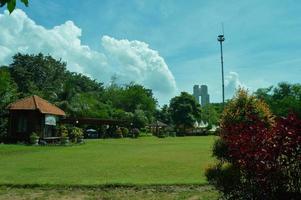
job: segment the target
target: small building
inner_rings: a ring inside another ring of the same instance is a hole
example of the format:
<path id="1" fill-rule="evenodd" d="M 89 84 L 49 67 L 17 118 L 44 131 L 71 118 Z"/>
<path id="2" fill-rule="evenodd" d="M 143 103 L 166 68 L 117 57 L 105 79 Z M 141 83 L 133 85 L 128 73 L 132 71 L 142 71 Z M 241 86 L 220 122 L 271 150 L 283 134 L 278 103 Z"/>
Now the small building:
<path id="1" fill-rule="evenodd" d="M 166 131 L 166 130 L 169 126 L 166 124 L 160 121 L 157 120 L 151 124 L 148 125 L 149 128 L 151 133 L 154 133 L 152 134 L 158 135 L 160 131 Z"/>
<path id="2" fill-rule="evenodd" d="M 64 111 L 54 105 L 43 99 L 35 95 L 18 100 L 7 107 L 9 111 L 9 125 L 8 130 L 10 138 L 14 141 L 28 141 L 30 135 L 34 132 L 38 134 L 40 138 L 46 138 L 53 137 L 57 136 L 56 125 L 60 118 L 66 115 Z"/>

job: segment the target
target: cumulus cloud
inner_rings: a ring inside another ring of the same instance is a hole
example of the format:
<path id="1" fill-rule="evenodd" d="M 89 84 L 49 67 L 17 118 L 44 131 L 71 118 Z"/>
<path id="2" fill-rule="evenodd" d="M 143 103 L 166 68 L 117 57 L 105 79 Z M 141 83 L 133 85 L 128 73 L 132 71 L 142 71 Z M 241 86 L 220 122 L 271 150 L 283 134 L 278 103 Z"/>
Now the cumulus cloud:
<path id="1" fill-rule="evenodd" d="M 101 76 L 93 78 L 104 79 L 108 70 L 107 67 L 106 56 L 102 53 L 92 50 L 87 46 L 81 44 L 80 35 L 81 37 L 81 29 L 76 26 L 72 21 L 67 21 L 63 24 L 55 27 L 50 30 L 38 25 L 32 20 L 22 11 L 17 9 L 10 16 L 6 10 L 4 14 L 0 14 L 0 27 L 6 27 L 1 29 L 0 34 L 0 49 L 1 53 L 0 60 L 1 64 L 9 64 L 13 55 L 18 52 L 23 53 L 36 54 L 41 52 L 45 54 L 49 54 L 55 58 L 59 59 L 61 58 L 68 63 L 68 68 L 69 70 L 86 74 L 94 74 L 95 72 Z"/>
<path id="2" fill-rule="evenodd" d="M 239 88 L 247 88 L 244 84 L 243 85 L 239 79 L 239 74 L 235 72 L 229 72 L 229 73 L 225 78 L 225 95 L 227 99 L 232 98 L 235 93 L 235 91 Z"/>
<path id="3" fill-rule="evenodd" d="M 0 65 L 9 64 L 13 55 L 18 52 L 23 53 L 36 54 L 41 52 L 52 56 L 57 59 L 61 59 L 67 62 L 67 68 L 71 71 L 79 72 L 106 83 L 110 80 L 111 76 L 116 75 L 123 83 L 133 81 L 142 84 L 158 93 L 173 93 L 176 89 L 175 79 L 164 60 L 157 51 L 150 49 L 148 44 L 138 41 L 118 40 L 108 36 L 103 36 L 101 42 L 105 50 L 104 52 L 94 51 L 89 46 L 81 44 L 81 38 L 82 30 L 71 21 L 67 21 L 63 24 L 54 27 L 50 29 L 44 27 L 37 24 L 25 14 L 22 10 L 16 9 L 10 16 L 7 11 L 0 15 L 0 27 L 3 27 L 0 32 Z"/>
<path id="4" fill-rule="evenodd" d="M 131 80 L 135 80 L 137 82 L 142 83 L 146 86 L 162 93 L 169 93 L 175 91 L 176 87 L 175 79 L 174 78 L 163 58 L 161 57 L 157 51 L 150 49 L 148 44 L 139 41 L 119 40 L 113 38 L 108 36 L 102 36 L 102 44 L 104 48 L 108 54 L 109 62 L 115 63 L 117 75 L 121 80 L 126 82 Z"/>

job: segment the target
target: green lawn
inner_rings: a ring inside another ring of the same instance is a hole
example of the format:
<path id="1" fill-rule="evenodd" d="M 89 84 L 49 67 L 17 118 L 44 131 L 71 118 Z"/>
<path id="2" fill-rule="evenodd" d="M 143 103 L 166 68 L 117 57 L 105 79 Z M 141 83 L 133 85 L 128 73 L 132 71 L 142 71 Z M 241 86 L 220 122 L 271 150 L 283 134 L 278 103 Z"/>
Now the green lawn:
<path id="1" fill-rule="evenodd" d="M 83 145 L 77 145 L 68 147 L 54 146 L 42 147 L 34 146 L 12 145 L 0 145 L 0 185 L 7 184 L 17 184 L 76 185 L 131 184 L 132 185 L 157 184 L 203 184 L 207 182 L 204 176 L 204 170 L 209 164 L 215 162 L 211 155 L 211 148 L 216 137 L 212 136 L 205 136 L 203 137 L 182 137 L 161 139 L 153 137 L 144 137 L 137 139 L 119 139 L 89 140 Z"/>
<path id="2" fill-rule="evenodd" d="M 219 197 L 219 193 L 210 186 L 164 186 L 156 187 L 158 186 L 138 187 L 124 187 L 102 188 L 87 188 L 83 187 L 77 188 L 39 188 L 16 188 L 6 187 L 0 186 L 0 200 L 24 200 L 29 199 L 46 200 L 69 200 L 74 199 L 78 200 L 82 199 L 89 200 L 117 200 L 121 199 L 134 200 L 173 200 L 182 200 L 186 199 L 193 200 L 217 200 Z"/>

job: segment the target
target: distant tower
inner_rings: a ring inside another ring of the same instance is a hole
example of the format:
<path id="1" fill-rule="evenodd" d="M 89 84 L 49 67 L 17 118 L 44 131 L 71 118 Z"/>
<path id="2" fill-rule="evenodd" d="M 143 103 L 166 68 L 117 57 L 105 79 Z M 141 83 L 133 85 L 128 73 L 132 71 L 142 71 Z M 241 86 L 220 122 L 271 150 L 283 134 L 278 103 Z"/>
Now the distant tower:
<path id="1" fill-rule="evenodd" d="M 193 95 L 199 104 L 199 98 L 201 94 L 200 95 L 200 90 L 199 85 L 194 85 L 193 88 Z"/>
<path id="2" fill-rule="evenodd" d="M 205 106 L 205 105 L 210 103 L 210 97 L 208 93 L 208 89 L 207 85 L 201 85 L 201 87 L 198 86 L 200 85 L 194 85 L 193 88 L 193 95 L 196 99 L 198 103 L 200 103 L 199 98 L 200 96 L 201 98 L 201 105 L 204 106 Z"/>
<path id="3" fill-rule="evenodd" d="M 222 43 L 225 41 L 224 34 L 220 35 L 219 34 L 217 39 L 220 44 L 221 60 L 221 64 L 222 80 L 222 96 L 223 108 L 224 106 L 225 98 L 224 83 L 224 73 L 223 58 L 223 48 Z"/>
<path id="4" fill-rule="evenodd" d="M 204 106 L 209 103 L 209 98 L 208 89 L 207 85 L 201 85 L 200 91 L 201 93 L 201 105 Z"/>

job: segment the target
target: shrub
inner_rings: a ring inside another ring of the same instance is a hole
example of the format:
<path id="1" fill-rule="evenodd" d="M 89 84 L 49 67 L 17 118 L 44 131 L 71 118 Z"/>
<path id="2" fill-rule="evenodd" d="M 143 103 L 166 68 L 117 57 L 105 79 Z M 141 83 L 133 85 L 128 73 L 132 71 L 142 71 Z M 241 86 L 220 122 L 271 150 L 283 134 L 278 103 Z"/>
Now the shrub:
<path id="1" fill-rule="evenodd" d="M 253 123 L 253 118 L 256 117 L 263 123 L 270 128 L 274 123 L 274 118 L 267 104 L 261 100 L 257 99 L 255 96 L 249 95 L 247 91 L 242 89 L 239 89 L 234 98 L 228 103 L 223 112 L 221 118 L 221 127 L 223 134 L 228 134 L 228 132 L 235 134 L 232 130 L 227 130 L 233 127 L 232 124 L 238 125 L 238 124 L 242 126 L 245 125 L 247 126 Z M 240 132 L 237 130 L 233 130 L 237 133 Z"/>
<path id="2" fill-rule="evenodd" d="M 30 136 L 30 143 L 33 144 L 37 144 L 37 140 L 39 139 L 39 135 L 38 137 L 37 133 L 33 132 Z"/>
<path id="3" fill-rule="evenodd" d="M 163 138 L 168 137 L 168 133 L 166 131 L 159 129 L 157 136 L 159 138 Z"/>
<path id="4" fill-rule="evenodd" d="M 59 128 L 60 137 L 64 138 L 68 137 L 68 129 L 65 127 L 67 126 L 61 125 Z"/>
<path id="5" fill-rule="evenodd" d="M 77 127 L 73 127 L 71 130 L 70 135 L 72 142 L 76 143 L 82 139 L 84 134 L 83 135 L 83 131 L 82 129 Z"/>
<path id="6" fill-rule="evenodd" d="M 223 163 L 218 163 L 218 164 L 208 167 L 205 171 L 205 175 L 209 183 L 215 185 L 221 191 L 229 196 L 234 196 L 233 191 L 236 191 L 241 183 L 240 176 L 241 178 L 240 170 L 235 167 L 231 164 L 230 163 L 226 163 L 222 164 Z"/>
<path id="7" fill-rule="evenodd" d="M 138 128 L 134 128 L 132 131 L 132 137 L 134 138 L 138 138 L 138 137 L 140 134 L 140 132 Z"/>
<path id="8" fill-rule="evenodd" d="M 122 138 L 123 137 L 122 130 L 119 128 L 117 128 L 115 132 L 116 139 L 117 138 Z"/>
<path id="9" fill-rule="evenodd" d="M 225 194 L 225 198 L 232 199 L 296 199 L 301 198 L 301 121 L 294 115 L 290 115 L 286 118 L 281 118 L 274 120 L 266 104 L 249 95 L 244 91 L 240 90 L 236 97 L 230 102 L 222 116 L 221 135 L 221 139 L 216 142 L 213 149 L 213 153 L 220 161 L 218 165 L 207 170 L 206 175 L 209 181 Z M 230 168 L 240 175 L 240 181 L 232 181 L 236 186 L 227 187 L 228 181 L 224 173 L 229 169 L 221 167 L 226 163 L 233 168 Z"/>
<path id="10" fill-rule="evenodd" d="M 212 151 L 213 151 L 213 157 L 214 155 L 217 159 L 223 161 L 221 162 L 231 161 L 230 157 L 229 156 L 227 143 L 226 145 L 225 141 L 220 138 L 218 139 L 214 142 L 214 143 Z"/>
<path id="11" fill-rule="evenodd" d="M 66 127 L 67 126 L 62 125 L 59 127 L 59 131 L 61 139 L 61 144 L 65 145 L 69 143 L 68 130 Z"/>
<path id="12" fill-rule="evenodd" d="M 129 132 L 128 128 L 122 127 L 124 128 L 121 128 L 122 133 L 123 137 L 127 137 L 129 133 Z"/>

